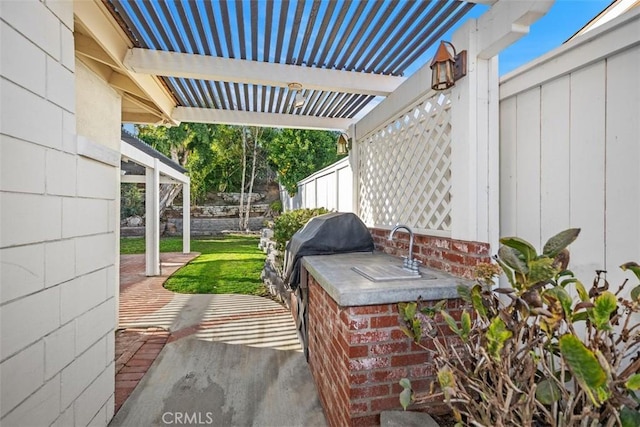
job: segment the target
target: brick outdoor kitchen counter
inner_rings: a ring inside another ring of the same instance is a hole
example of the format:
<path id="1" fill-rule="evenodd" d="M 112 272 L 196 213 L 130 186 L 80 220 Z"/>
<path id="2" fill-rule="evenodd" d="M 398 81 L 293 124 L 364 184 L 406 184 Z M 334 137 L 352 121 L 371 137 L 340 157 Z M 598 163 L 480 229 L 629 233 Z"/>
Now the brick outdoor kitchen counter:
<path id="1" fill-rule="evenodd" d="M 462 283 L 469 283 L 467 280 L 455 277 L 439 271 L 427 268 L 421 267 L 422 278 L 417 279 L 380 281 L 376 282 L 370 280 L 353 270 L 353 266 L 402 266 L 402 259 L 379 252 L 372 253 L 351 253 L 334 255 L 306 256 L 303 260 L 303 266 L 307 271 L 333 299 L 340 307 L 345 307 L 414 301 L 420 298 L 424 300 L 437 300 L 457 298 L 457 286 Z"/>
<path id="2" fill-rule="evenodd" d="M 423 275 L 435 278 L 373 282 L 351 269 L 355 266 L 367 266 L 402 265 L 402 259 L 379 252 L 314 256 L 304 257 L 300 289 L 292 299 L 294 315 L 300 316 L 305 310 L 299 310 L 300 296 L 305 295 L 307 334 L 310 369 L 315 380 L 328 422 L 332 426 L 379 426 L 381 412 L 387 410 L 401 410 L 399 395 L 402 389 L 398 382 L 401 378 L 408 377 L 417 391 L 425 391 L 436 378 L 436 370 L 431 354 L 417 346 L 401 331 L 397 303 L 420 300 L 430 305 L 447 299 L 447 311 L 458 320 L 465 303 L 459 299 L 456 288 L 460 284 L 471 285 L 470 280 L 455 277 L 443 272 L 425 268 L 420 269 Z M 441 413 L 445 407 L 441 403 L 435 402 L 415 409 L 433 413 Z M 448 333 L 447 339 L 452 339 L 444 320 L 437 316 L 435 320 L 443 333 Z M 421 342 L 429 348 L 434 348 L 428 337 Z"/>

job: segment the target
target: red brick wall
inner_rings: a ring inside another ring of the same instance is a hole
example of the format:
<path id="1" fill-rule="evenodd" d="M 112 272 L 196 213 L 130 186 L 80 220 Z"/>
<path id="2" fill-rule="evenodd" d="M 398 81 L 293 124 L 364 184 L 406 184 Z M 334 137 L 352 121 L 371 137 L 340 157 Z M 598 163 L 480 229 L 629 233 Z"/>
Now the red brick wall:
<path id="1" fill-rule="evenodd" d="M 313 278 L 309 275 L 309 364 L 330 426 L 338 427 L 351 426 L 377 426 L 380 422 L 380 412 L 384 410 L 401 410 L 399 395 L 402 389 L 397 382 L 404 377 L 410 378 L 414 389 L 427 391 L 436 374 L 435 366 L 429 363 L 430 355 L 413 343 L 399 328 L 400 322 L 396 303 L 356 307 L 340 307 Z M 458 319 L 464 303 L 458 299 L 448 301 L 448 311 Z M 419 408 L 411 407 L 412 410 L 419 409 L 434 413 L 443 412 L 442 404 Z M 443 320 L 438 319 L 442 331 L 448 330 Z M 425 339 L 422 345 L 429 346 L 429 340 Z"/>
<path id="2" fill-rule="evenodd" d="M 490 262 L 490 249 L 488 243 L 464 241 L 448 238 L 414 234 L 414 240 L 413 257 L 422 261 L 423 266 L 446 272 L 458 277 L 473 279 L 473 269 L 479 262 Z M 392 241 L 388 240 L 389 230 L 372 228 L 370 231 L 373 237 L 376 250 L 395 256 L 407 256 L 409 244 L 409 235 L 401 230 L 397 231 Z"/>

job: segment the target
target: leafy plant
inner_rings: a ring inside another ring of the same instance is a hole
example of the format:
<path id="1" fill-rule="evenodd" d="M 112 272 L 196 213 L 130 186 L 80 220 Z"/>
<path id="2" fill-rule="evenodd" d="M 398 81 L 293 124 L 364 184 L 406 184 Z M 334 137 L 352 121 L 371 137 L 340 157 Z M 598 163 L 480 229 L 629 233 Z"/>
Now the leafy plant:
<path id="1" fill-rule="evenodd" d="M 589 290 L 568 270 L 569 254 L 567 248 L 578 236 L 580 229 L 568 229 L 549 239 L 539 255 L 531 244 L 517 237 L 502 238 L 496 261 L 512 287 L 494 289 L 493 284 L 499 270 L 492 264 L 480 264 L 477 269 L 477 284 L 470 288 L 460 286 L 459 294 L 469 305 L 458 322 L 444 311 L 444 305 L 420 308 L 417 303 L 399 304 L 403 331 L 417 344 L 434 353 L 433 359 L 438 369 L 438 379 L 430 392 L 415 392 L 406 378 L 399 383 L 404 388 L 399 400 L 405 409 L 413 402 L 431 402 L 434 396 L 442 396 L 451 409 L 459 425 L 492 426 L 518 425 L 579 426 L 603 425 L 640 426 L 640 400 L 636 394 L 640 387 L 640 325 L 632 320 L 640 310 L 640 285 L 636 285 L 626 297 L 627 279 L 614 293 L 600 270 Z M 631 261 L 620 268 L 633 272 L 640 281 L 640 265 Z M 434 351 L 421 344 L 426 332 L 433 337 Z M 438 317 L 444 319 L 445 327 L 435 321 Z M 451 331 L 458 343 L 451 343 Z"/>
<path id="2" fill-rule="evenodd" d="M 276 216 L 281 214 L 283 210 L 282 200 L 277 200 L 272 202 L 271 202 L 269 206 L 269 210 Z"/>
<path id="3" fill-rule="evenodd" d="M 144 202 L 142 194 L 136 184 L 130 183 L 121 183 L 121 207 L 120 212 L 121 220 L 135 215 L 142 216 L 145 212 Z"/>
<path id="4" fill-rule="evenodd" d="M 274 219 L 274 239 L 276 242 L 276 250 L 283 251 L 288 240 L 301 228 L 313 217 L 330 212 L 324 208 L 317 208 L 315 209 L 299 209 L 287 212 Z"/>

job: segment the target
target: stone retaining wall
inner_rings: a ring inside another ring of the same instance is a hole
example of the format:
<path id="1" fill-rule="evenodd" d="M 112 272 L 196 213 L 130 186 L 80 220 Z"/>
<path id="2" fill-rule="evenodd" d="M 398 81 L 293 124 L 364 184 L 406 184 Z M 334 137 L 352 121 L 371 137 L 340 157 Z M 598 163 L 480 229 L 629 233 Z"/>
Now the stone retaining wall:
<path id="1" fill-rule="evenodd" d="M 286 306 L 290 308 L 291 292 L 285 285 L 281 273 L 282 268 L 280 260 L 278 258 L 280 252 L 276 249 L 276 245 L 273 239 L 273 230 L 266 228 L 261 231 L 261 237 L 259 247 L 267 256 L 263 270 L 261 274 L 261 278 L 266 287 L 269 291 L 271 295 Z"/>
<path id="2" fill-rule="evenodd" d="M 224 205 L 220 206 L 214 205 L 208 205 L 206 206 L 191 206 L 191 214 L 192 218 L 213 218 L 238 217 L 239 213 L 239 205 Z M 171 206 L 166 209 L 164 215 L 166 217 L 182 218 L 182 206 Z M 269 208 L 269 204 L 255 204 L 250 207 L 250 213 L 262 216 Z"/>
<path id="3" fill-rule="evenodd" d="M 191 236 L 207 236 L 219 234 L 228 230 L 238 230 L 239 218 L 191 218 Z M 165 236 L 182 236 L 182 218 L 168 218 L 162 234 Z M 260 230 L 264 225 L 265 217 L 252 217 L 249 221 L 249 227 L 251 231 L 255 231 Z"/>

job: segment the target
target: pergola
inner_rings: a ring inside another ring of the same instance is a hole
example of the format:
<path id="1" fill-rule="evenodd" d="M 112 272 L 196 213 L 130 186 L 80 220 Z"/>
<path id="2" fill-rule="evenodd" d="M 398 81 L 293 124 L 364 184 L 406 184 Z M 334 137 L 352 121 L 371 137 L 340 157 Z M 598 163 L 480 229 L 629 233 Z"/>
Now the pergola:
<path id="1" fill-rule="evenodd" d="M 429 65 L 434 45 L 446 37 L 468 53 L 468 74 L 451 89 L 451 135 L 451 184 L 456 194 L 449 209 L 455 217 L 451 237 L 474 241 L 497 243 L 497 219 L 498 79 L 497 54 L 529 31 L 529 26 L 548 11 L 554 0 L 494 0 L 382 1 L 260 0 L 180 1 L 92 0 L 73 3 L 76 58 L 121 94 L 122 123 L 176 125 L 179 121 L 347 131 L 353 142 L 361 143 L 363 137 L 432 90 Z M 300 106 L 295 106 L 300 95 L 306 101 Z M 357 164 L 356 153 L 349 160 Z"/>
<path id="2" fill-rule="evenodd" d="M 464 1 L 452 0 L 426 1 L 351 1 L 327 2 L 318 0 L 282 1 L 175 1 L 145 2 L 125 0 L 106 0 L 102 2 L 79 2 L 76 7 L 76 49 L 81 60 L 123 93 L 122 122 L 174 124 L 181 121 L 303 128 L 345 130 L 366 112 L 401 85 L 411 73 L 428 61 L 427 51 L 436 43 L 478 3 L 493 5 L 493 0 Z M 299 109 L 293 105 L 298 90 L 306 100 Z"/>

